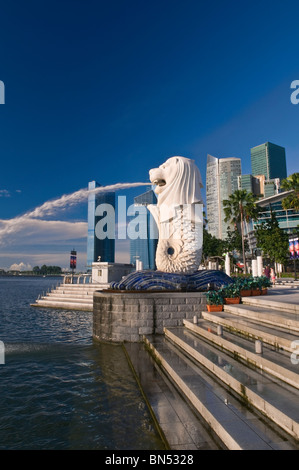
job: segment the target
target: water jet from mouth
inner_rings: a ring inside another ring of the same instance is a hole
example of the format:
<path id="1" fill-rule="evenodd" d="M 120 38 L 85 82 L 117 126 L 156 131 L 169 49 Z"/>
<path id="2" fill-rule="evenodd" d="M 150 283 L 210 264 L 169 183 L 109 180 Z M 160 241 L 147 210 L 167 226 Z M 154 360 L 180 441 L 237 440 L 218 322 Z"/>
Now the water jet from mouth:
<path id="1" fill-rule="evenodd" d="M 46 202 L 31 211 L 29 211 L 22 215 L 11 219 L 5 220 L 4 219 L 0 220 L 2 226 L 0 229 L 0 244 L 3 243 L 3 238 L 7 235 L 22 230 L 23 224 L 26 221 L 52 215 L 58 210 L 60 210 L 66 207 L 70 207 L 80 203 L 87 199 L 90 194 L 95 194 L 103 192 L 112 192 L 114 191 L 128 189 L 136 187 L 150 185 L 150 182 L 143 183 L 139 182 L 133 183 L 118 183 L 111 185 L 101 186 L 91 190 L 87 189 L 82 189 L 77 191 Z"/>

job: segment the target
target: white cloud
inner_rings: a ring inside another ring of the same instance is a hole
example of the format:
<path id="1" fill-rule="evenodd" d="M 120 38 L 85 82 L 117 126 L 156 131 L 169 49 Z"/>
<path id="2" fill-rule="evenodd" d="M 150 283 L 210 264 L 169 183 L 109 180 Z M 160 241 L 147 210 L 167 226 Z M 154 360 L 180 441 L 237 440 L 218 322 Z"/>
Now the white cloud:
<path id="1" fill-rule="evenodd" d="M 55 265 L 68 268 L 69 264 L 69 250 L 75 247 L 78 253 L 77 262 L 78 270 L 84 270 L 86 266 L 87 228 L 87 222 L 72 222 L 56 220 L 43 220 L 42 218 L 55 215 L 59 211 L 77 204 L 86 200 L 91 191 L 95 193 L 120 190 L 147 185 L 148 183 L 121 183 L 105 187 L 99 187 L 92 191 L 84 189 L 45 203 L 31 211 L 9 220 L 0 219 L 0 248 L 6 248 L 0 251 L 0 263 L 6 266 L 22 266 L 14 260 L 22 259 L 32 266 L 44 264 L 49 265 Z M 116 246 L 116 257 L 119 262 L 129 262 L 129 244 L 123 246 L 120 242 L 120 246 Z M 121 221 L 118 229 L 125 231 L 126 221 Z M 11 247 L 11 253 L 8 253 L 7 247 Z M 2 196 L 6 194 L 6 190 L 2 190 Z M 16 254 L 20 255 L 18 259 Z"/>
<path id="2" fill-rule="evenodd" d="M 18 221 L 12 222 L 13 221 L 0 220 L 0 245 L 16 244 L 29 245 L 40 244 L 38 245 L 48 244 L 54 244 L 87 237 L 87 222 L 85 222 L 50 221 L 26 218 L 21 221 L 23 222 Z"/>
<path id="3" fill-rule="evenodd" d="M 15 263 L 10 266 L 9 270 L 18 271 L 28 271 L 32 270 L 32 266 L 28 263 L 29 264 L 26 264 L 22 262 L 18 263 Z"/>
<path id="4" fill-rule="evenodd" d="M 78 252 L 78 261 L 77 259 L 78 270 L 85 270 L 86 264 L 87 230 L 87 222 L 48 221 L 36 219 L 25 219 L 21 224 L 17 224 L 13 227 L 7 227 L 5 220 L 0 220 L 0 268 L 6 269 L 18 269 L 18 267 L 22 267 L 20 261 L 26 266 L 25 271 L 28 266 L 54 265 L 69 268 L 69 261 L 70 251 L 75 246 Z"/>
<path id="5" fill-rule="evenodd" d="M 0 197 L 10 197 L 10 192 L 8 190 L 4 189 L 3 189 L 1 190 L 0 191 Z"/>

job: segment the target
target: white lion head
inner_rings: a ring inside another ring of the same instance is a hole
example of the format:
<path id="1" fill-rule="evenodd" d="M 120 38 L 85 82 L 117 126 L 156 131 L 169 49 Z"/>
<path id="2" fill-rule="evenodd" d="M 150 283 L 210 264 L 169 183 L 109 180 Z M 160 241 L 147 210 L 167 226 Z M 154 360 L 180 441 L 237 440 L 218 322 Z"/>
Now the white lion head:
<path id="1" fill-rule="evenodd" d="M 168 159 L 165 163 L 158 167 L 149 171 L 151 184 L 156 185 L 155 192 L 158 196 L 158 206 L 163 204 L 168 206 L 171 205 L 202 203 L 201 192 L 201 188 L 203 187 L 201 177 L 199 170 L 195 164 L 194 160 L 179 156 L 175 156 Z"/>

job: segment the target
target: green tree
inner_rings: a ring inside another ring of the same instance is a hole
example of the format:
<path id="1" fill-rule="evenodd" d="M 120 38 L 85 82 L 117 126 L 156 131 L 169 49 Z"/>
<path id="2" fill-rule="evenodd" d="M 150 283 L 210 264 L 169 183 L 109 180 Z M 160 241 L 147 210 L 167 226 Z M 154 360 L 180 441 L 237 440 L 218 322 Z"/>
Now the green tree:
<path id="1" fill-rule="evenodd" d="M 224 241 L 224 251 L 227 252 L 231 252 L 236 251 L 240 253 L 242 252 L 242 237 L 239 231 L 237 230 L 231 230 L 229 226 L 227 232 L 227 237 Z M 248 251 L 249 247 L 248 243 L 246 239 L 244 239 L 244 244 L 245 252 Z"/>
<path id="2" fill-rule="evenodd" d="M 42 265 L 40 269 L 40 273 L 43 275 L 46 275 L 47 273 L 47 267 L 46 265 Z"/>
<path id="3" fill-rule="evenodd" d="M 299 173 L 294 173 L 281 182 L 281 187 L 286 191 L 294 190 L 292 191 L 294 192 L 290 194 L 285 198 L 283 199 L 282 204 L 283 208 L 286 209 L 293 209 L 298 211 L 299 209 Z"/>
<path id="4" fill-rule="evenodd" d="M 40 272 L 42 275 L 61 274 L 62 270 L 61 267 L 57 266 L 50 266 L 44 265 L 40 268 Z"/>
<path id="5" fill-rule="evenodd" d="M 203 249 L 202 254 L 204 262 L 206 262 L 209 257 L 218 256 L 222 256 L 224 248 L 224 242 L 208 233 L 208 232 L 204 226 L 203 231 Z"/>
<path id="6" fill-rule="evenodd" d="M 259 248 L 263 251 L 264 256 L 269 258 L 271 262 L 276 262 L 281 264 L 285 264 L 287 260 L 289 252 L 289 245 L 288 234 L 281 229 L 277 220 L 274 213 L 271 213 L 271 219 L 268 221 L 263 223 L 256 228 L 256 232 L 257 244 Z"/>
<path id="7" fill-rule="evenodd" d="M 255 203 L 258 197 L 250 193 L 243 189 L 244 190 L 237 190 L 230 195 L 228 199 L 223 201 L 223 207 L 225 215 L 225 222 L 229 222 L 233 223 L 234 227 L 238 230 L 240 226 L 241 241 L 242 243 L 242 251 L 244 267 L 244 273 L 246 273 L 245 241 L 244 228 L 244 224 L 246 220 L 248 221 L 251 219 L 256 220 L 258 216 L 259 210 Z"/>

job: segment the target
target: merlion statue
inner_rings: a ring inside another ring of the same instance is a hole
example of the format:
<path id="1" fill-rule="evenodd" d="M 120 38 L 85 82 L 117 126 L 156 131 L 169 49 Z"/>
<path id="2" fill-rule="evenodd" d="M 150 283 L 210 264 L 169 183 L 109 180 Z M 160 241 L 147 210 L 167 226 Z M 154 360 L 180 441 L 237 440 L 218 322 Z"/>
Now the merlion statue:
<path id="1" fill-rule="evenodd" d="M 155 191 L 158 200 L 157 205 L 147 205 L 156 222 L 159 233 L 159 237 L 156 254 L 156 262 L 157 270 L 170 273 L 192 274 L 197 271 L 201 262 L 202 250 L 203 222 L 201 190 L 202 184 L 200 172 L 193 160 L 178 155 L 170 158 L 158 168 L 152 169 L 149 173 L 151 183 L 156 186 Z"/>

